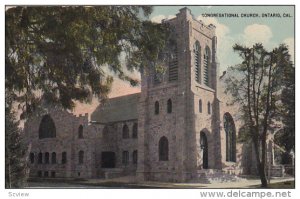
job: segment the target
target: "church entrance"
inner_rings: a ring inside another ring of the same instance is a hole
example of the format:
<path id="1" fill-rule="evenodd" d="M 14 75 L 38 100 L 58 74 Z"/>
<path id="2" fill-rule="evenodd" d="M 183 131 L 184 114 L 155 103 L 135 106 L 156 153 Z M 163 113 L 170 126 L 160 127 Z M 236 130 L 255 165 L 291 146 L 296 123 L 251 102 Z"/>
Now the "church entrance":
<path id="1" fill-rule="evenodd" d="M 102 152 L 101 159 L 101 167 L 104 168 L 115 168 L 115 153 L 113 152 Z"/>
<path id="2" fill-rule="evenodd" d="M 201 131 L 200 134 L 200 144 L 202 156 L 203 165 L 203 169 L 208 169 L 208 149 L 207 138 L 205 133 Z"/>

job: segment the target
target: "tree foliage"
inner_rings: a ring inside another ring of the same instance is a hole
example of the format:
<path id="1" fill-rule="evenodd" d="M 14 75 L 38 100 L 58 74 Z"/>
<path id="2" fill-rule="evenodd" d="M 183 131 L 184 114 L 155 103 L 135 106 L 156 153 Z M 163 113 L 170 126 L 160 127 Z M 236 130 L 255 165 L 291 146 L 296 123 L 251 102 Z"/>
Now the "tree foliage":
<path id="1" fill-rule="evenodd" d="M 164 48 L 168 30 L 164 24 L 154 24 L 146 20 L 153 8 L 148 6 L 63 6 L 31 7 L 23 6 L 8 9 L 5 14 L 6 19 L 5 28 L 5 49 L 6 89 L 15 91 L 15 101 L 21 104 L 22 112 L 31 113 L 42 99 L 60 104 L 67 109 L 74 109 L 74 99 L 83 102 L 89 102 L 93 96 L 103 99 L 107 96 L 113 80 L 112 76 L 106 74 L 104 68 L 107 67 L 114 72 L 120 78 L 129 82 L 133 85 L 138 84 L 137 80 L 131 78 L 125 74 L 121 66 L 120 57 L 122 52 L 126 54 L 125 59 L 128 70 L 138 69 L 149 65 L 155 67 L 159 52 Z"/>
<path id="2" fill-rule="evenodd" d="M 229 92 L 233 97 L 233 102 L 240 104 L 241 114 L 245 124 L 242 130 L 245 135 L 246 140 L 250 138 L 254 145 L 255 154 L 257 165 L 263 188 L 267 186 L 265 171 L 266 157 L 266 144 L 267 134 L 272 131 L 277 131 L 282 122 L 283 114 L 283 92 L 286 87 L 284 75 L 289 76 L 293 75 L 287 72 L 292 66 L 288 49 L 286 45 L 281 45 L 271 51 L 267 51 L 261 44 L 256 44 L 252 47 L 247 47 L 236 44 L 233 48 L 235 52 L 237 52 L 242 59 L 242 63 L 232 67 L 230 69 L 234 75 L 228 77 L 225 81 L 227 85 L 226 92 Z"/>
<path id="3" fill-rule="evenodd" d="M 6 98 L 5 111 L 5 188 L 22 188 L 26 184 L 27 174 L 26 176 L 27 164 L 25 159 L 26 149 L 25 145 L 22 141 L 22 135 L 20 130 L 18 126 L 18 122 L 16 122 L 14 114 L 12 111 L 10 99 Z"/>

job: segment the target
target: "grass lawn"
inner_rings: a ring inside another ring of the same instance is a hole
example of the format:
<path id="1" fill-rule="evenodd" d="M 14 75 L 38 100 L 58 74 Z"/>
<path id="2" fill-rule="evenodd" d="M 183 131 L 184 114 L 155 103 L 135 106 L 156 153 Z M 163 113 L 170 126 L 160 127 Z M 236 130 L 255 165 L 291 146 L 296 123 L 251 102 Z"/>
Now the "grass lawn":
<path id="1" fill-rule="evenodd" d="M 272 179 L 271 181 L 271 184 L 268 185 L 268 188 L 271 189 L 294 189 L 295 187 L 295 181 L 288 181 L 284 182 L 272 183 Z M 256 186 L 251 186 L 251 188 L 261 188 L 260 185 L 254 185 Z"/>

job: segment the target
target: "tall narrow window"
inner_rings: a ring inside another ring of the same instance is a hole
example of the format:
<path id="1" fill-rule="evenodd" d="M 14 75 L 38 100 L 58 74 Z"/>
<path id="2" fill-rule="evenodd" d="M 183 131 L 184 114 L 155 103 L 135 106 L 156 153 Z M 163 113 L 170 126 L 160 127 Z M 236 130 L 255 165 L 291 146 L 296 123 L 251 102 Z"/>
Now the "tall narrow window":
<path id="1" fill-rule="evenodd" d="M 66 164 L 67 162 L 67 153 L 66 152 L 62 152 L 62 162 L 61 160 L 62 164 Z"/>
<path id="2" fill-rule="evenodd" d="M 42 158 L 43 156 L 41 152 L 38 154 L 38 164 L 42 164 Z"/>
<path id="3" fill-rule="evenodd" d="M 136 150 L 134 150 L 132 156 L 133 164 L 137 164 L 138 156 L 138 151 Z"/>
<path id="4" fill-rule="evenodd" d="M 78 158 L 79 164 L 83 164 L 84 162 L 84 152 L 83 151 L 79 151 Z"/>
<path id="5" fill-rule="evenodd" d="M 210 58 L 210 50 L 208 46 L 206 46 L 204 56 L 204 84 L 207 86 L 209 86 L 210 79 L 209 78 L 209 74 Z"/>
<path id="6" fill-rule="evenodd" d="M 199 112 L 202 113 L 202 100 L 200 98 L 199 103 Z"/>
<path id="7" fill-rule="evenodd" d="M 178 55 L 177 44 L 175 44 L 174 48 L 171 55 L 170 54 L 169 63 L 169 81 L 176 81 L 178 78 Z"/>
<path id="8" fill-rule="evenodd" d="M 52 164 L 56 164 L 56 154 L 57 153 L 53 152 L 51 158 L 51 162 Z"/>
<path id="9" fill-rule="evenodd" d="M 123 126 L 122 137 L 124 139 L 130 138 L 129 137 L 129 129 L 127 125 L 126 124 Z"/>
<path id="10" fill-rule="evenodd" d="M 127 151 L 123 151 L 122 154 L 122 164 L 124 165 L 128 165 L 129 161 L 129 152 Z"/>
<path id="11" fill-rule="evenodd" d="M 138 136 L 138 124 L 136 123 L 134 123 L 132 130 L 132 138 L 137 138 Z"/>
<path id="12" fill-rule="evenodd" d="M 49 164 L 49 153 L 47 151 L 45 154 L 45 164 Z"/>
<path id="13" fill-rule="evenodd" d="M 208 114 L 211 114 L 211 106 L 210 102 L 208 102 L 207 107 Z"/>
<path id="14" fill-rule="evenodd" d="M 224 116 L 224 128 L 226 135 L 226 161 L 235 162 L 236 160 L 236 134 L 235 125 L 232 117 L 229 113 L 225 113 Z"/>
<path id="15" fill-rule="evenodd" d="M 78 138 L 81 139 L 83 138 L 83 125 L 80 125 L 78 129 Z"/>
<path id="16" fill-rule="evenodd" d="M 30 153 L 30 163 L 33 164 L 34 164 L 34 160 L 35 158 L 34 153 Z"/>
<path id="17" fill-rule="evenodd" d="M 200 59 L 201 61 L 200 57 L 201 59 L 200 53 L 201 51 L 200 44 L 197 40 L 194 45 L 194 51 L 193 49 L 194 57 L 194 62 L 195 74 L 195 78 L 196 82 L 201 83 L 201 67 L 200 63 L 201 65 Z"/>
<path id="18" fill-rule="evenodd" d="M 168 113 L 172 113 L 172 101 L 170 98 L 167 102 L 167 111 Z"/>
<path id="19" fill-rule="evenodd" d="M 155 114 L 158 115 L 159 113 L 159 102 L 157 100 L 155 103 Z"/>
<path id="20" fill-rule="evenodd" d="M 168 140 L 164 135 L 161 139 L 160 137 L 159 144 L 159 161 L 168 161 L 169 157 L 168 158 L 169 150 Z"/>

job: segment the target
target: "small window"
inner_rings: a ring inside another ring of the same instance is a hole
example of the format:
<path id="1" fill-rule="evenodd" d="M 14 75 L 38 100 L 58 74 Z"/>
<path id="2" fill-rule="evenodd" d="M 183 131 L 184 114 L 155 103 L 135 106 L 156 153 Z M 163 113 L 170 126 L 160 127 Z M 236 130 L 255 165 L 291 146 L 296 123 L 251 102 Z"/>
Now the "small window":
<path id="1" fill-rule="evenodd" d="M 202 100 L 200 98 L 199 103 L 199 112 L 202 113 Z"/>
<path id="2" fill-rule="evenodd" d="M 79 139 L 83 139 L 83 125 L 80 125 L 78 129 L 78 137 Z"/>
<path id="3" fill-rule="evenodd" d="M 138 136 L 138 125 L 139 124 L 135 123 L 134 123 L 133 128 L 132 132 L 133 130 L 132 137 L 133 138 L 137 138 Z"/>
<path id="4" fill-rule="evenodd" d="M 83 151 L 79 151 L 79 152 L 78 156 L 79 164 L 83 164 L 84 162 L 84 152 Z"/>
<path id="5" fill-rule="evenodd" d="M 123 127 L 122 138 L 124 139 L 128 139 L 129 137 L 129 129 L 127 125 L 125 124 Z"/>
<path id="6" fill-rule="evenodd" d="M 53 152 L 51 158 L 51 160 L 52 164 L 56 164 L 56 154 L 57 153 Z"/>
<path id="7" fill-rule="evenodd" d="M 44 172 L 44 177 L 49 177 L 49 172 L 47 171 Z"/>
<path id="8" fill-rule="evenodd" d="M 209 114 L 211 114 L 211 105 L 209 101 L 207 105 L 208 113 Z"/>
<path id="9" fill-rule="evenodd" d="M 137 164 L 137 159 L 138 161 L 137 157 L 138 159 L 138 154 L 137 150 L 134 150 L 132 155 L 133 163 L 133 164 Z"/>
<path id="10" fill-rule="evenodd" d="M 37 173 L 38 177 L 42 177 L 42 171 L 38 171 L 38 175 Z"/>
<path id="11" fill-rule="evenodd" d="M 45 154 L 45 164 L 49 164 L 49 153 L 47 151 Z"/>
<path id="12" fill-rule="evenodd" d="M 155 115 L 158 115 L 159 113 L 159 102 L 157 100 L 155 103 Z"/>
<path id="13" fill-rule="evenodd" d="M 129 152 L 127 151 L 123 151 L 122 154 L 122 164 L 124 165 L 128 165 L 129 161 Z"/>
<path id="14" fill-rule="evenodd" d="M 42 164 L 42 158 L 43 156 L 41 152 L 40 152 L 38 156 L 38 164 Z"/>
<path id="15" fill-rule="evenodd" d="M 34 164 L 34 160 L 35 158 L 34 153 L 30 153 L 30 163 L 33 164 Z"/>
<path id="16" fill-rule="evenodd" d="M 168 161 L 169 158 L 168 157 L 169 149 L 168 144 L 168 140 L 167 138 L 163 136 L 159 141 L 159 161 Z"/>
<path id="17" fill-rule="evenodd" d="M 68 153 L 64 152 L 62 154 L 62 164 L 66 164 L 67 162 L 67 154 Z"/>
<path id="18" fill-rule="evenodd" d="M 167 111 L 168 113 L 172 113 L 172 101 L 170 98 L 167 102 Z"/>
<path id="19" fill-rule="evenodd" d="M 54 178 L 55 178 L 56 174 L 56 172 L 54 171 L 51 172 L 51 177 Z"/>

